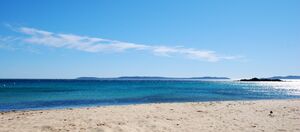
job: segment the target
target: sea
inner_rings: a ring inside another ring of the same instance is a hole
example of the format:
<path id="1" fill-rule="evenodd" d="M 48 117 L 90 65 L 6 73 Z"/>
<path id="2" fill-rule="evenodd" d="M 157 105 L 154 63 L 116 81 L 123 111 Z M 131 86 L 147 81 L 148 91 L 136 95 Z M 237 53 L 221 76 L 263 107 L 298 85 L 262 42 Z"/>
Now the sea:
<path id="1" fill-rule="evenodd" d="M 27 110 L 56 109 L 64 108 L 85 107 L 96 106 L 121 105 L 155 103 L 191 102 L 218 101 L 249 100 L 276 99 L 293 99 L 300 98 L 300 80 L 287 80 L 280 82 L 245 82 L 230 80 L 199 80 L 195 79 L 161 80 L 106 80 L 87 80 L 65 79 L 0 79 L 0 111 Z"/>

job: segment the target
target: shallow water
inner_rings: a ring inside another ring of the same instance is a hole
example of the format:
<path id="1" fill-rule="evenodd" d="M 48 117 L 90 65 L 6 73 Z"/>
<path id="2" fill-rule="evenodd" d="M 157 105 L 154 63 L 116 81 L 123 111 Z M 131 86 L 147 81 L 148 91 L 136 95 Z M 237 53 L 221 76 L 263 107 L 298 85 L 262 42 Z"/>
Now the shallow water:
<path id="1" fill-rule="evenodd" d="M 149 103 L 174 102 L 214 101 L 239 100 L 277 99 L 283 99 L 300 98 L 300 81 L 295 80 L 280 82 L 250 82 L 228 81 L 179 80 L 28 80 L 2 79 L 0 82 L 0 111 L 34 109 L 44 109 L 85 106 L 110 105 L 132 104 Z"/>

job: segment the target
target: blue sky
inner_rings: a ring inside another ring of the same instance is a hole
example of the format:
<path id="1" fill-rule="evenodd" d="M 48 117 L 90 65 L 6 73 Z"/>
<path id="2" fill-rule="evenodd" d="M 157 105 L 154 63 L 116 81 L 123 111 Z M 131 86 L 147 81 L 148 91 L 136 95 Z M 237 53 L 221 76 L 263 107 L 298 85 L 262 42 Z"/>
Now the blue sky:
<path id="1" fill-rule="evenodd" d="M 204 76 L 227 76 L 232 78 L 253 77 L 266 77 L 276 75 L 300 75 L 300 1 L 296 0 L 193 0 L 186 1 L 180 0 L 147 1 L 141 0 L 116 1 L 102 0 L 77 1 L 73 0 L 50 0 L 46 1 L 30 0 L 25 1 L 15 0 L 0 0 L 0 78 L 73 78 L 81 76 L 111 77 L 122 76 L 158 76 L 181 77 Z"/>

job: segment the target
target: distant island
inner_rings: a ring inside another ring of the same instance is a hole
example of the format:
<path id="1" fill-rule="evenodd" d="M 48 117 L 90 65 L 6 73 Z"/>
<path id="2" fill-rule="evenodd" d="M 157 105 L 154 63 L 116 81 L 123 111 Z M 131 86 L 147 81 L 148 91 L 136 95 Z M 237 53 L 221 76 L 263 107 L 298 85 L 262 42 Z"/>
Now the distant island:
<path id="1" fill-rule="evenodd" d="M 211 77 L 207 76 L 205 77 L 192 77 L 187 79 L 231 79 L 227 77 Z"/>
<path id="2" fill-rule="evenodd" d="M 101 78 L 93 77 L 79 77 L 75 79 L 79 80 L 99 80 Z"/>
<path id="3" fill-rule="evenodd" d="M 283 81 L 279 79 L 263 78 L 252 78 L 250 79 L 242 79 L 239 81 Z"/>
<path id="4" fill-rule="evenodd" d="M 293 76 L 289 75 L 291 76 L 278 76 L 270 77 L 270 79 L 300 79 L 300 76 Z"/>
<path id="5" fill-rule="evenodd" d="M 169 79 L 167 77 L 163 77 L 149 76 L 124 76 L 115 78 L 116 79 Z"/>
<path id="6" fill-rule="evenodd" d="M 187 78 L 173 77 L 164 77 L 148 76 L 121 76 L 123 77 L 110 78 L 106 78 L 90 77 L 79 77 L 75 79 L 80 80 L 168 80 L 185 79 L 201 79 L 206 80 L 204 79 L 211 80 L 226 80 L 231 78 L 225 77 L 211 77 L 207 76 L 203 77 L 191 77 Z"/>

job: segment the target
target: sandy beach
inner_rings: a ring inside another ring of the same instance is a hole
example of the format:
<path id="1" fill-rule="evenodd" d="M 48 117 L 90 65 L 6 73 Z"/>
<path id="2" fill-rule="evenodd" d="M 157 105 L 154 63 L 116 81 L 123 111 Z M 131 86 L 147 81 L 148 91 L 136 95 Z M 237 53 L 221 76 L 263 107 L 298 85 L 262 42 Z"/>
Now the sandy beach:
<path id="1" fill-rule="evenodd" d="M 185 131 L 193 132 L 198 131 L 300 131 L 300 100 L 263 100 L 259 101 L 235 101 L 213 102 L 187 103 L 173 103 L 151 104 L 132 105 L 122 106 L 110 106 L 68 109 L 47 110 L 27 111 L 21 111 L 1 112 L 0 119 L 0 132 L 14 132 L 51 131 L 85 131 L 100 132 L 104 131 L 111 132 L 115 132 L 123 131 L 128 132 L 141 131 L 158 131 L 176 131 L 180 132 Z"/>

